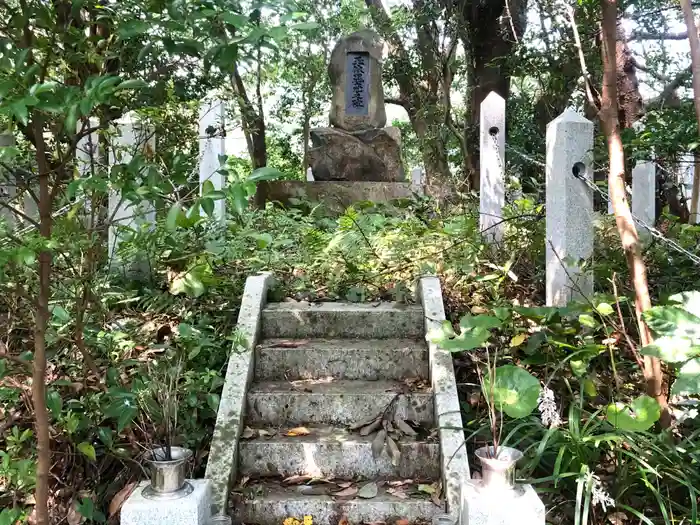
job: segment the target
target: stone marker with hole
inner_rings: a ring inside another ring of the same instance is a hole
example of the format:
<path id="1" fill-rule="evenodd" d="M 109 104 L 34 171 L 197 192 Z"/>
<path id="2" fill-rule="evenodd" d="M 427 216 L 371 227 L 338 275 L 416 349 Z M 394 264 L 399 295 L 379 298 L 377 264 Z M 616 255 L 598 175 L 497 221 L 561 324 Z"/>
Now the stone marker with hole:
<path id="1" fill-rule="evenodd" d="M 579 177 L 592 181 L 592 153 L 594 133 L 593 123 L 572 110 L 568 109 L 547 126 L 546 141 L 546 301 L 548 306 L 563 306 L 572 300 L 590 296 L 593 291 L 593 278 L 590 271 L 581 267 L 593 256 L 594 219 L 592 190 Z"/>
<path id="2" fill-rule="evenodd" d="M 480 229 L 485 238 L 493 242 L 499 242 L 503 235 L 503 208 L 505 201 L 505 99 L 495 92 L 491 92 L 482 102 L 480 110 Z"/>

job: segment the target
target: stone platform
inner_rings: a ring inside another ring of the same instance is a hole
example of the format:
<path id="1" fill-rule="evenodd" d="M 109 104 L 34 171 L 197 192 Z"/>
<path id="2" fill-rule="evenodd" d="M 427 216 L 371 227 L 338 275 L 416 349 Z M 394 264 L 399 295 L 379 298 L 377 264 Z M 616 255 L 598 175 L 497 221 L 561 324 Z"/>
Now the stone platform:
<path id="1" fill-rule="evenodd" d="M 259 195 L 256 195 L 256 202 L 277 202 L 289 206 L 291 199 L 297 199 L 323 203 L 330 209 L 336 211 L 342 211 L 350 205 L 359 201 L 388 202 L 395 199 L 410 198 L 416 193 L 421 194 L 424 188 L 405 182 L 364 182 L 354 181 L 350 182 L 340 181 L 275 181 L 259 186 Z"/>

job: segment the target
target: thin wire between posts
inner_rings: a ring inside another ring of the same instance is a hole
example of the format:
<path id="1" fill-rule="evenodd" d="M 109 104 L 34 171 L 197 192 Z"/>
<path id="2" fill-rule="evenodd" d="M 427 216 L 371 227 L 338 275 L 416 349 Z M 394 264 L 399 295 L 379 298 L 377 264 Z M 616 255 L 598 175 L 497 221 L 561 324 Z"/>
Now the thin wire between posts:
<path id="1" fill-rule="evenodd" d="M 661 231 L 652 226 L 651 226 L 632 213 L 631 215 L 635 222 L 649 232 L 651 236 L 657 239 L 661 242 L 665 244 L 670 248 L 679 253 L 684 255 L 699 267 L 700 265 L 700 257 L 685 249 L 672 239 L 665 237 Z M 573 176 L 584 183 L 588 187 L 599 194 L 608 203 L 610 202 L 610 198 L 607 192 L 603 190 L 587 178 L 581 173 L 572 172 Z"/>
<path id="2" fill-rule="evenodd" d="M 684 255 L 696 265 L 700 267 L 700 257 L 685 249 L 672 239 L 665 237 L 661 231 L 648 224 L 635 215 L 631 214 L 636 223 L 649 232 L 651 236 L 663 243 L 678 253 Z M 604 199 L 606 203 L 610 203 L 610 198 L 607 192 L 603 190 L 582 174 L 572 172 L 572 175 L 583 182 L 587 186 L 600 195 Z M 514 153 L 527 162 L 538 167 L 546 168 L 546 163 L 542 162 L 527 154 L 507 144 L 506 149 Z"/>

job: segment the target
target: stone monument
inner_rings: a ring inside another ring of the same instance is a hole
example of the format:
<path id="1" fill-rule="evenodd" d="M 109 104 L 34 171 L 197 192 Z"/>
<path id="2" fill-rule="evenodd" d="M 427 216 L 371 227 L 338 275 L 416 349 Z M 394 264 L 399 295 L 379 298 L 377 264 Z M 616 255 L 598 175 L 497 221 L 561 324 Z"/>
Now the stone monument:
<path id="1" fill-rule="evenodd" d="M 329 68 L 329 75 L 333 96 L 330 113 L 330 127 L 312 129 L 310 135 L 312 146 L 309 157 L 314 180 L 324 181 L 404 182 L 404 174 L 401 158 L 401 142 L 399 129 L 387 126 L 382 81 L 382 59 L 383 43 L 375 31 L 363 30 L 351 34 L 340 40 L 332 52 Z"/>

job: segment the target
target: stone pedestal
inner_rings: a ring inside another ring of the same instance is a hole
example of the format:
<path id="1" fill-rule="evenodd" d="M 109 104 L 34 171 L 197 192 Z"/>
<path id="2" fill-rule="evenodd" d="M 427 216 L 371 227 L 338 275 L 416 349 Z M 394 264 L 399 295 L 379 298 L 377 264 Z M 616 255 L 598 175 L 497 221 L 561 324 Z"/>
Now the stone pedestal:
<path id="1" fill-rule="evenodd" d="M 132 493 L 122 507 L 120 525 L 205 525 L 211 514 L 211 490 L 209 480 L 189 480 L 195 490 L 190 494 L 177 500 L 151 500 L 143 497 L 142 492 L 149 482 L 142 482 Z"/>
<path id="2" fill-rule="evenodd" d="M 315 128 L 310 131 L 312 146 L 309 155 L 314 180 L 321 181 L 403 182 L 405 179 L 401 156 L 400 131 L 396 128 L 389 127 L 362 130 L 352 132 L 334 128 Z"/>
<path id="3" fill-rule="evenodd" d="M 545 525 L 545 507 L 531 485 L 520 485 L 512 490 L 487 490 L 482 487 L 480 480 L 468 480 L 462 484 L 459 525 Z"/>

